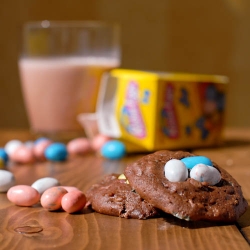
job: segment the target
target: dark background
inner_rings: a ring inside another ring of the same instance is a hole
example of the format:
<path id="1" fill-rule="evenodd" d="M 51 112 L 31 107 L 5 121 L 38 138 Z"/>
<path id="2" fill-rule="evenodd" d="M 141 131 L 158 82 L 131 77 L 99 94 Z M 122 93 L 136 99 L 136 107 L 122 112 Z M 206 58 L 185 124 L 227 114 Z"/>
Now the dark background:
<path id="1" fill-rule="evenodd" d="M 0 128 L 28 128 L 28 122 L 22 97 L 18 73 L 17 60 L 20 49 L 20 38 L 22 24 L 27 21 L 44 20 L 96 20 L 115 21 L 121 24 L 122 32 L 122 67 L 147 70 L 182 71 L 195 73 L 222 74 L 230 77 L 227 102 L 226 126 L 250 127 L 250 100 L 249 96 L 250 88 L 250 0 L 244 0 L 153 0 L 94 0 L 90 1 L 82 0 L 1 0 L 0 5 L 0 92 Z"/>

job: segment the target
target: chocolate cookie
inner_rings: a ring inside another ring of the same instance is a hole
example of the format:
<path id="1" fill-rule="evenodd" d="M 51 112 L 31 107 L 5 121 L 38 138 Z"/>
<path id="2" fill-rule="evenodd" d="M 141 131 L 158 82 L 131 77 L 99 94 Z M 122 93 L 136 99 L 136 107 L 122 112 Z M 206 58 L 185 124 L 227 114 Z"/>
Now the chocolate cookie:
<path id="1" fill-rule="evenodd" d="M 170 182 L 165 176 L 164 171 L 164 167 L 167 162 L 172 159 L 180 159 L 194 155 L 190 153 L 179 151 L 175 152 L 163 150 L 145 156 L 133 163 L 127 166 L 124 172 L 131 186 L 142 198 L 146 200 L 154 206 L 181 219 L 197 221 L 195 220 L 205 220 L 230 222 L 235 221 L 245 212 L 248 205 L 246 200 L 244 199 L 240 185 L 225 170 L 219 167 L 214 162 L 213 165 L 221 174 L 221 180 L 215 185 L 211 185 L 206 182 L 201 182 L 191 178 L 188 178 L 184 181 Z"/>
<path id="2" fill-rule="evenodd" d="M 145 219 L 152 217 L 157 217 L 158 213 L 157 209 L 155 208 L 149 203 L 141 198 L 138 193 L 136 193 L 126 181 L 125 179 L 118 179 L 119 175 L 114 174 L 108 175 L 99 183 L 92 186 L 86 193 L 86 197 L 92 208 L 95 211 L 103 214 L 117 216 L 124 218 L 128 218 Z"/>

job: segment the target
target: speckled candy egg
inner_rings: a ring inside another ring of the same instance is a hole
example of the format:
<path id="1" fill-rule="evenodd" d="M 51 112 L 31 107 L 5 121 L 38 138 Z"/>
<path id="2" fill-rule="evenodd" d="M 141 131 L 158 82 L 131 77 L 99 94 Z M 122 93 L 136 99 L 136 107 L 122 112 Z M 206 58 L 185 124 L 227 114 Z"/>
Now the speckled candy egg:
<path id="1" fill-rule="evenodd" d="M 51 161 L 63 161 L 67 159 L 68 154 L 67 149 L 65 145 L 65 144 L 57 142 L 58 143 L 53 143 L 47 147 L 45 151 L 45 155 L 46 159 L 50 160 Z"/>
<path id="2" fill-rule="evenodd" d="M 68 213 L 74 213 L 83 209 L 86 203 L 86 196 L 81 191 L 77 190 L 72 190 L 63 196 L 61 203 L 62 209 Z"/>
<path id="3" fill-rule="evenodd" d="M 41 178 L 35 181 L 31 186 L 32 187 L 36 189 L 40 194 L 40 195 L 42 194 L 48 189 L 52 187 L 59 186 L 60 184 L 58 180 L 52 177 L 43 177 L 45 178 Z"/>
<path id="4" fill-rule="evenodd" d="M 184 163 L 181 161 L 177 159 L 171 159 L 165 164 L 164 169 L 165 176 L 169 181 L 174 182 L 185 181 L 188 177 L 188 171 Z"/>
<path id="5" fill-rule="evenodd" d="M 9 188 L 10 188 L 15 185 L 15 178 L 13 174 L 13 173 L 10 172 L 6 170 L 1 169 L 0 172 L 0 192 L 7 192 Z"/>
<path id="6" fill-rule="evenodd" d="M 24 145 L 22 145 L 17 148 L 16 149 L 10 156 L 11 161 L 23 164 L 27 164 L 32 163 L 36 160 L 35 159 L 32 148 L 27 147 Z"/>
<path id="7" fill-rule="evenodd" d="M 89 139 L 82 137 L 80 138 L 76 138 L 68 142 L 67 147 L 68 153 L 71 155 L 83 155 L 91 151 L 91 144 L 89 140 Z"/>
<path id="8" fill-rule="evenodd" d="M 101 155 L 108 159 L 114 160 L 116 159 L 120 159 L 125 156 L 126 152 L 126 150 L 125 145 L 121 142 L 117 140 L 110 140 L 103 145 L 101 149 Z"/>
<path id="9" fill-rule="evenodd" d="M 27 185 L 18 185 L 10 188 L 7 193 L 7 197 L 9 200 L 10 201 L 16 205 L 21 206 L 32 206 L 39 202 L 40 196 L 40 195 L 37 190 Z"/>
<path id="10" fill-rule="evenodd" d="M 46 148 L 53 143 L 50 139 L 44 138 L 39 138 L 39 139 L 35 141 L 33 148 L 33 152 L 36 159 L 40 161 L 42 161 L 46 160 L 45 153 Z"/>
<path id="11" fill-rule="evenodd" d="M 67 192 L 68 194 L 67 190 L 61 187 L 51 187 L 44 192 L 41 197 L 41 201 L 40 201 L 42 206 L 46 209 L 50 211 L 54 211 L 60 209 L 61 207 L 61 201 L 63 197 Z"/>
<path id="12" fill-rule="evenodd" d="M 210 184 L 208 185 L 216 185 L 221 179 L 221 175 L 219 171 L 214 167 L 205 165 L 206 164 L 197 164 L 191 169 L 190 173 L 190 177 L 196 180 L 202 182 L 206 182 Z"/>

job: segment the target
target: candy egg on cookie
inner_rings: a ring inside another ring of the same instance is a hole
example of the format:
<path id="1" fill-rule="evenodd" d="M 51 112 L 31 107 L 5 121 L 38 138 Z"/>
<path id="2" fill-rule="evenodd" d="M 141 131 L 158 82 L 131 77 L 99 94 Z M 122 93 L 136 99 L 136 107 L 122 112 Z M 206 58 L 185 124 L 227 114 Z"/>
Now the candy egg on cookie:
<path id="1" fill-rule="evenodd" d="M 188 177 L 188 170 L 183 162 L 177 159 L 171 159 L 165 164 L 164 169 L 165 176 L 169 181 L 174 182 L 185 181 Z"/>
<path id="2" fill-rule="evenodd" d="M 181 159 L 181 160 L 185 165 L 188 169 L 191 169 L 196 165 L 201 163 L 207 165 L 211 166 L 213 165 L 211 160 L 208 158 L 204 156 L 189 156 L 191 157 L 186 157 Z"/>
<path id="3" fill-rule="evenodd" d="M 196 180 L 202 182 L 206 182 L 210 184 L 208 185 L 216 185 L 221 179 L 221 175 L 219 171 L 214 167 L 203 164 L 197 164 L 191 169 L 190 174 L 190 178 L 192 178 Z"/>

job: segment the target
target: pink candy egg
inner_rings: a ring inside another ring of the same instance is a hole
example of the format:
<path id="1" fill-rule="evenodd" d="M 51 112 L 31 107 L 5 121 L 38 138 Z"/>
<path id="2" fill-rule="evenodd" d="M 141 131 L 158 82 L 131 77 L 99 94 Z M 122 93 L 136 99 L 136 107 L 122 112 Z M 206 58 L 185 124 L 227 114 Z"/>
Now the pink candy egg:
<path id="1" fill-rule="evenodd" d="M 10 159 L 15 162 L 24 164 L 33 163 L 35 159 L 32 148 L 26 147 L 25 145 L 21 145 L 10 155 Z"/>
<path id="2" fill-rule="evenodd" d="M 106 142 L 110 140 L 110 137 L 109 137 L 105 135 L 99 134 L 95 136 L 94 136 L 91 142 L 91 146 L 94 151 L 99 151 L 101 148 Z"/>
<path id="3" fill-rule="evenodd" d="M 84 207 L 86 203 L 86 196 L 82 192 L 78 190 L 74 190 L 74 191 L 69 192 L 62 197 L 61 203 L 62 209 L 68 213 L 73 213 L 79 211 L 84 208 Z"/>
<path id="4" fill-rule="evenodd" d="M 9 200 L 10 201 L 16 205 L 21 206 L 30 206 L 34 205 L 39 202 L 40 196 L 40 195 L 37 190 L 29 186 L 25 185 L 18 185 L 10 188 L 7 193 L 7 197 Z"/>
<path id="5" fill-rule="evenodd" d="M 50 211 L 54 211 L 60 209 L 61 207 L 61 202 L 62 198 L 67 192 L 67 190 L 61 187 L 51 187 L 44 192 L 41 197 L 41 201 L 40 201 L 42 206 L 46 209 Z"/>
<path id="6" fill-rule="evenodd" d="M 91 146 L 90 142 L 87 138 L 81 137 L 83 138 L 77 138 L 72 140 L 68 142 L 67 147 L 68 153 L 72 155 L 82 155 L 87 153 L 91 151 Z"/>
<path id="7" fill-rule="evenodd" d="M 79 189 L 73 186 L 59 186 L 65 189 L 69 192 L 77 190 L 77 191 L 81 191 Z"/>
<path id="8" fill-rule="evenodd" d="M 42 161 L 46 160 L 44 153 L 46 148 L 51 144 L 52 144 L 52 141 L 48 139 L 49 140 L 46 139 L 42 140 L 34 145 L 33 150 L 34 155 L 36 159 Z"/>

